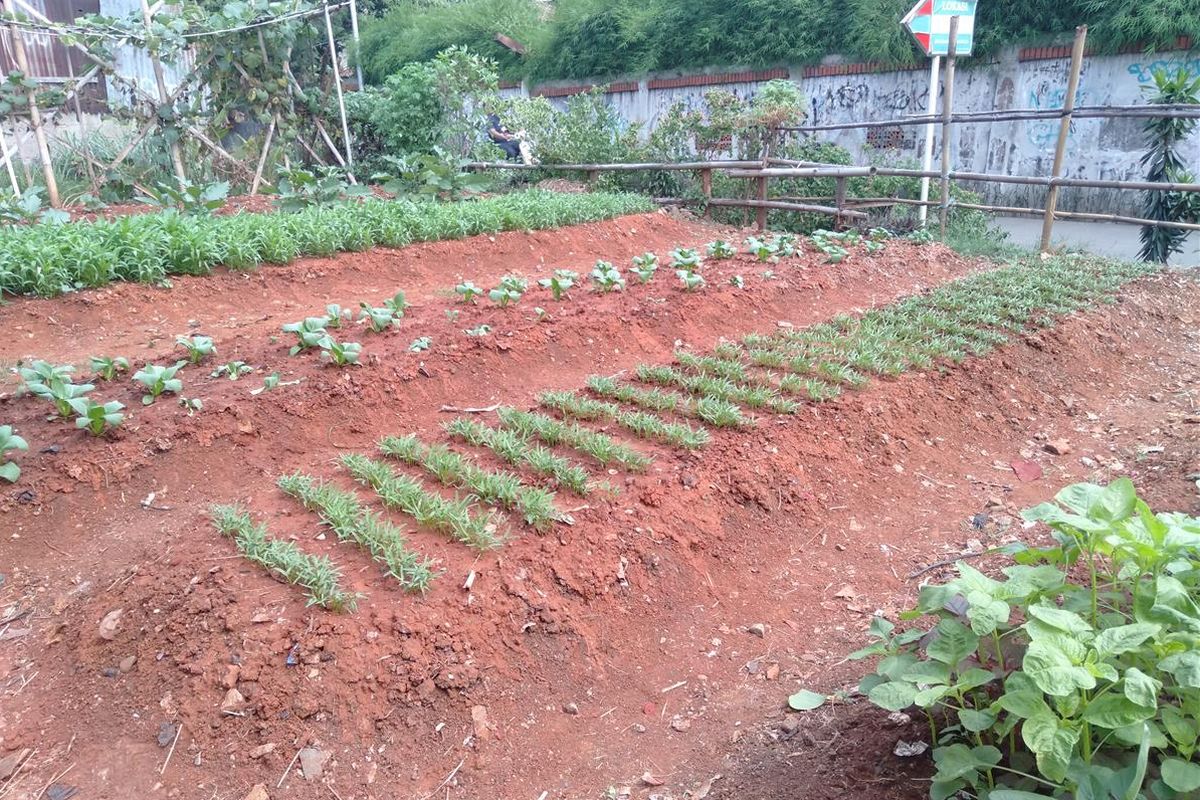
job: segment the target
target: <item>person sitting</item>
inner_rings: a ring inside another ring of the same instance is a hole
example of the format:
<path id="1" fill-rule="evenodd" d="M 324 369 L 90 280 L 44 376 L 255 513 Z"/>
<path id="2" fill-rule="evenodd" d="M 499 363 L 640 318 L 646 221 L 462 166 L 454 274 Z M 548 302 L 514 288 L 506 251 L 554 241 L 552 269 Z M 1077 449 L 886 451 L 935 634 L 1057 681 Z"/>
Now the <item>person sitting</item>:
<path id="1" fill-rule="evenodd" d="M 490 113 L 487 118 L 487 133 L 490 140 L 504 151 L 508 160 L 518 160 L 522 158 L 520 138 L 511 133 L 496 113 Z"/>

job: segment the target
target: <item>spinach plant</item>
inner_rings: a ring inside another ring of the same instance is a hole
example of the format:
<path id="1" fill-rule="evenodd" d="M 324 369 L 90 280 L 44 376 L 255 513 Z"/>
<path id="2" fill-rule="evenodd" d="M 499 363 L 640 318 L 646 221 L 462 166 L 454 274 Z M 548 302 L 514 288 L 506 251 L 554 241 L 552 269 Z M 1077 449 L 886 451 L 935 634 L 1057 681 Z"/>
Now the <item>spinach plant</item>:
<path id="1" fill-rule="evenodd" d="M 636 256 L 632 258 L 633 266 L 631 270 L 638 277 L 640 283 L 647 283 L 652 279 L 658 268 L 658 256 L 650 251 L 640 256 Z"/>
<path id="2" fill-rule="evenodd" d="M 455 292 L 460 296 L 463 303 L 475 303 L 475 298 L 483 294 L 483 290 L 470 281 L 464 281 L 455 287 Z"/>
<path id="3" fill-rule="evenodd" d="M 130 365 L 128 359 L 122 357 L 92 356 L 90 359 L 90 366 L 93 372 L 101 379 L 110 381 L 115 379 L 120 372 L 128 371 Z"/>
<path id="4" fill-rule="evenodd" d="M 519 301 L 527 289 L 527 282 L 519 277 L 509 275 L 501 279 L 499 286 L 489 291 L 488 298 L 501 307 L 506 307 Z"/>
<path id="5" fill-rule="evenodd" d="M 360 320 L 366 320 L 371 331 L 381 333 L 394 326 L 399 324 L 394 311 L 388 307 L 373 307 L 362 301 L 360 316 Z"/>
<path id="6" fill-rule="evenodd" d="M 74 384 L 71 379 L 74 368 L 67 365 L 53 365 L 42 360 L 35 360 L 29 367 L 18 367 L 18 373 L 23 380 L 24 389 L 34 395 L 52 401 L 59 415 L 65 417 L 71 415 L 72 411 L 70 401 L 83 396 L 94 389 L 93 384 Z"/>
<path id="7" fill-rule="evenodd" d="M 212 338 L 205 336 L 189 336 L 176 336 L 176 344 L 185 349 L 190 363 L 198 365 L 205 357 L 216 353 L 216 347 Z"/>
<path id="8" fill-rule="evenodd" d="M 325 342 L 320 345 L 322 351 L 321 357 L 329 363 L 337 366 L 358 365 L 362 347 L 361 343 L 349 342 L 339 342 L 328 336 Z"/>
<path id="9" fill-rule="evenodd" d="M 16 463 L 7 460 L 7 454 L 14 451 L 28 451 L 28 444 L 23 438 L 15 434 L 11 425 L 2 425 L 0 429 L 0 478 L 10 483 L 16 483 L 21 473 L 20 467 Z"/>
<path id="10" fill-rule="evenodd" d="M 699 254 L 696 250 L 687 248 L 678 248 L 670 252 L 671 262 L 671 267 L 675 269 L 683 269 L 694 270 L 698 269 L 701 263 L 701 258 Z"/>
<path id="11" fill-rule="evenodd" d="M 737 252 L 735 247 L 722 239 L 708 244 L 706 250 L 707 256 L 717 260 L 732 258 Z"/>
<path id="12" fill-rule="evenodd" d="M 552 277 L 539 280 L 539 286 L 550 289 L 552 296 L 555 301 L 559 301 L 569 289 L 573 287 L 579 276 L 576 272 L 564 269 L 555 270 Z"/>
<path id="13" fill-rule="evenodd" d="M 600 260 L 596 264 L 591 274 L 591 278 L 598 288 L 603 292 L 619 291 L 624 289 L 625 281 L 620 272 L 611 262 Z"/>
<path id="14" fill-rule="evenodd" d="M 754 255 L 759 262 L 765 263 L 778 261 L 778 246 L 775 242 L 771 242 L 752 236 L 746 239 L 744 244 L 748 251 Z"/>
<path id="15" fill-rule="evenodd" d="M 149 363 L 133 375 L 133 380 L 142 384 L 148 392 L 142 397 L 142 404 L 149 405 L 165 392 L 176 393 L 182 391 L 183 383 L 181 379 L 175 377 L 178 372 L 187 362 L 182 360 L 171 366 L 163 366 Z"/>
<path id="16" fill-rule="evenodd" d="M 698 272 L 686 269 L 677 269 L 676 273 L 682 284 L 685 291 L 696 291 L 702 289 L 706 286 L 706 282 L 702 275 Z"/>
<path id="17" fill-rule="evenodd" d="M 245 362 L 240 360 L 234 360 L 218 366 L 210 373 L 210 377 L 217 377 L 226 376 L 230 381 L 235 381 L 244 375 L 250 374 L 255 370 Z"/>
<path id="18" fill-rule="evenodd" d="M 71 407 L 77 415 L 75 427 L 87 430 L 97 437 L 111 429 L 119 426 L 124 419 L 123 409 L 124 405 L 117 401 L 111 401 L 103 404 L 94 402 L 89 398 L 83 397 L 70 400 Z"/>
<path id="19" fill-rule="evenodd" d="M 323 346 L 324 342 L 330 338 L 326 328 L 328 317 L 309 317 L 299 322 L 283 324 L 282 329 L 285 333 L 295 333 L 298 340 L 297 344 L 292 346 L 289 351 L 289 355 L 295 355 L 304 350 Z"/>

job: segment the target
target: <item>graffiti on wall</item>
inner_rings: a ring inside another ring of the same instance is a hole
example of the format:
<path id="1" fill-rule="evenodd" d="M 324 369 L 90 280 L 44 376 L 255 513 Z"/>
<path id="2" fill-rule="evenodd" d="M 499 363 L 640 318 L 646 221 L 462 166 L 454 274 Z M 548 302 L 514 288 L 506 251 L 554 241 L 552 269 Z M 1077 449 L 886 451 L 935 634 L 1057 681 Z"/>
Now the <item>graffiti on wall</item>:
<path id="1" fill-rule="evenodd" d="M 921 113 L 927 109 L 929 91 L 927 86 L 874 86 L 863 80 L 851 81 L 828 85 L 814 90 L 810 99 L 812 118 L 815 123 L 830 122 L 832 117 L 846 116 L 843 112 L 865 112 L 865 118 Z"/>
<path id="2" fill-rule="evenodd" d="M 1183 58 L 1173 57 L 1165 59 L 1161 58 L 1148 62 L 1137 62 L 1130 64 L 1127 68 L 1128 73 L 1136 78 L 1139 84 L 1147 84 L 1153 82 L 1153 77 L 1156 72 L 1161 71 L 1171 74 L 1180 69 L 1184 69 L 1194 75 L 1200 75 L 1200 56 L 1189 58 Z"/>

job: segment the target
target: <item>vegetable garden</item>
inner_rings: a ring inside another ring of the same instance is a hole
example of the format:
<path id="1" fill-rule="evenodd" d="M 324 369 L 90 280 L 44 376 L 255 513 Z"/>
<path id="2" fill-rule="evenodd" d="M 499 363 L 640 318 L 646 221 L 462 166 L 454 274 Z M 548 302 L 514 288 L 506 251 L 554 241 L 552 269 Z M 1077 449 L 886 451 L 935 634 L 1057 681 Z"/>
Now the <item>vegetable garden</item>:
<path id="1" fill-rule="evenodd" d="M 0 397 L 0 698 L 0 797 L 58 785 L 91 796 L 144 796 L 156 785 L 181 797 L 847 797 L 1183 797 L 1196 790 L 1194 685 L 1196 458 L 1196 284 L 1153 268 L 1070 255 L 996 263 L 965 259 L 926 235 L 864 230 L 760 233 L 659 211 L 637 194 L 522 192 L 465 201 L 347 197 L 277 212 L 168 209 L 115 218 L 0 229 L 1 357 L 12 374 Z M 112 742 L 128 743 L 128 759 L 106 769 Z"/>

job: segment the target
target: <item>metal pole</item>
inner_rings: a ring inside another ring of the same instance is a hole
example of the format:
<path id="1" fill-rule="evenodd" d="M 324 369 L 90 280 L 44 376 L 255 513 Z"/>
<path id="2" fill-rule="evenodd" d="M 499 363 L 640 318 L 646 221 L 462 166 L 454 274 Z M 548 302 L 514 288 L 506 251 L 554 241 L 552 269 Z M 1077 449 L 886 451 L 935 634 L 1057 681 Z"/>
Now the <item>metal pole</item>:
<path id="1" fill-rule="evenodd" d="M 941 239 L 945 239 L 947 232 L 950 195 L 950 175 L 952 148 L 952 132 L 953 88 L 956 59 L 956 42 L 960 18 L 956 15 L 950 18 L 948 50 L 945 73 L 945 83 L 943 95 L 941 156 L 941 201 L 939 213 Z"/>
<path id="2" fill-rule="evenodd" d="M 1077 27 L 1072 51 L 1070 71 L 1060 126 L 1052 168 L 1052 177 L 1056 178 L 1060 176 L 1071 125 L 1071 113 L 1073 109 L 1081 71 L 1087 32 L 1087 25 Z M 1052 184 L 1048 191 L 1039 252 L 1046 253 L 1050 246 L 1059 186 Z"/>
<path id="3" fill-rule="evenodd" d="M 358 88 L 361 91 L 364 87 L 363 76 L 361 66 L 361 59 L 360 40 L 357 7 L 357 0 L 350 0 L 349 6 L 350 12 L 352 35 L 355 47 L 355 65 Z"/>
<path id="4" fill-rule="evenodd" d="M 928 106 L 931 119 L 925 126 L 925 137 L 922 164 L 922 170 L 928 171 L 932 170 L 933 148 L 935 133 L 935 125 L 932 118 L 937 108 L 941 60 L 941 56 L 936 55 L 931 58 L 929 95 Z M 930 181 L 929 177 L 923 177 L 921 180 L 920 199 L 923 203 L 929 199 Z M 928 207 L 922 204 L 919 209 L 919 221 L 922 228 L 926 224 Z"/>
<path id="5" fill-rule="evenodd" d="M 329 10 L 328 2 L 324 2 L 324 15 L 330 51 L 331 63 L 344 138 L 347 170 L 353 172 L 353 161 L 350 137 L 337 53 Z"/>

